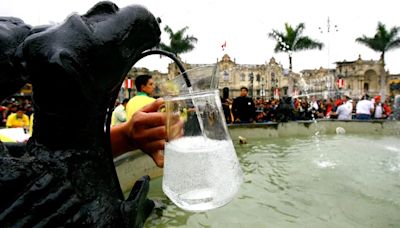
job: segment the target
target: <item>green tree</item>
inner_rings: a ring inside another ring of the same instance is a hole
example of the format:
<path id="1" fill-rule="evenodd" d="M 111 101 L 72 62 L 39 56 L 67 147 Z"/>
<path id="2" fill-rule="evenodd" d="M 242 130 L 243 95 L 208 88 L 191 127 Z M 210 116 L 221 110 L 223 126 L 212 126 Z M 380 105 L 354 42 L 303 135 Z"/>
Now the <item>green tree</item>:
<path id="1" fill-rule="evenodd" d="M 363 36 L 356 39 L 356 42 L 363 44 L 373 50 L 381 53 L 381 56 L 380 56 L 383 66 L 385 65 L 385 61 L 384 56 L 387 51 L 400 47 L 400 46 L 399 27 L 392 27 L 389 32 L 388 30 L 387 30 L 385 25 L 378 21 L 378 25 L 376 30 L 376 34 L 372 37 L 368 37 L 364 35 Z"/>
<path id="2" fill-rule="evenodd" d="M 193 36 L 185 35 L 185 33 L 188 29 L 188 27 L 187 26 L 179 30 L 175 33 L 169 26 L 165 26 L 164 31 L 168 33 L 170 41 L 169 45 L 162 42 L 160 43 L 160 47 L 161 49 L 166 51 L 171 52 L 178 56 L 180 54 L 188 52 L 194 49 L 194 43 L 197 43 L 197 38 Z"/>
<path id="3" fill-rule="evenodd" d="M 400 47 L 399 27 L 393 27 L 388 31 L 385 25 L 378 21 L 378 25 L 376 30 L 376 34 L 372 37 L 368 37 L 364 35 L 356 39 L 356 42 L 363 44 L 373 50 L 381 53 L 380 60 L 382 65 L 382 69 L 380 73 L 381 77 L 381 89 L 380 93 L 384 100 L 386 93 L 385 94 L 386 80 L 386 74 L 384 69 L 385 65 L 385 53 L 390 50 Z"/>
<path id="4" fill-rule="evenodd" d="M 290 72 L 292 69 L 292 53 L 298 51 L 304 50 L 317 49 L 321 50 L 324 44 L 314 40 L 307 36 L 302 35 L 305 28 L 304 23 L 299 23 L 293 30 L 293 27 L 287 23 L 285 23 L 285 31 L 281 32 L 274 30 L 267 35 L 271 38 L 277 41 L 276 45 L 274 49 L 275 53 L 279 52 L 283 52 L 288 53 L 289 57 L 289 66 Z"/>

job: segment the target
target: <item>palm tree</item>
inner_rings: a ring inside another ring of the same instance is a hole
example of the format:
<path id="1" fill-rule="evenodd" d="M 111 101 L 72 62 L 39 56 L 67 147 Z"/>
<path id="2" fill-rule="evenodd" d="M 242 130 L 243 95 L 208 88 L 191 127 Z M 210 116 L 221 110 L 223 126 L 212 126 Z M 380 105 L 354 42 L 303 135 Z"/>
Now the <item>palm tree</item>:
<path id="1" fill-rule="evenodd" d="M 400 37 L 398 37 L 400 29 L 400 27 L 393 27 L 390 31 L 386 30 L 386 26 L 380 22 L 378 22 L 377 30 L 375 35 L 373 36 L 375 37 L 368 37 L 364 35 L 363 36 L 356 39 L 356 42 L 363 44 L 368 47 L 376 51 L 381 53 L 381 56 L 380 56 L 383 66 L 385 66 L 384 56 L 387 51 L 400 47 Z"/>
<path id="2" fill-rule="evenodd" d="M 185 31 L 186 32 L 188 28 L 187 26 L 179 30 L 175 33 L 173 31 L 169 26 L 165 26 L 164 31 L 168 33 L 169 35 L 170 40 L 170 44 L 168 45 L 162 42 L 159 45 L 161 49 L 170 52 L 174 53 L 177 57 L 180 54 L 188 52 L 194 49 L 194 43 L 197 43 L 197 38 L 193 36 L 185 35 Z"/>
<path id="3" fill-rule="evenodd" d="M 269 32 L 269 37 L 277 41 L 274 51 L 275 53 L 280 52 L 284 52 L 288 53 L 289 57 L 289 66 L 290 72 L 292 69 L 292 53 L 297 51 L 313 49 L 317 49 L 321 50 L 324 44 L 314 40 L 307 36 L 302 36 L 303 30 L 304 32 L 305 26 L 302 22 L 293 29 L 292 26 L 285 22 L 285 33 L 274 30 L 270 34 Z"/>
<path id="4" fill-rule="evenodd" d="M 363 44 L 373 50 L 381 53 L 380 60 L 382 65 L 381 78 L 381 92 L 382 100 L 385 99 L 385 85 L 386 87 L 385 77 L 386 77 L 384 68 L 385 66 L 385 60 L 384 56 L 387 51 L 400 47 L 400 41 L 399 32 L 400 27 L 391 27 L 390 31 L 386 30 L 386 26 L 379 21 L 374 37 L 368 37 L 364 35 L 356 39 L 356 42 Z"/>

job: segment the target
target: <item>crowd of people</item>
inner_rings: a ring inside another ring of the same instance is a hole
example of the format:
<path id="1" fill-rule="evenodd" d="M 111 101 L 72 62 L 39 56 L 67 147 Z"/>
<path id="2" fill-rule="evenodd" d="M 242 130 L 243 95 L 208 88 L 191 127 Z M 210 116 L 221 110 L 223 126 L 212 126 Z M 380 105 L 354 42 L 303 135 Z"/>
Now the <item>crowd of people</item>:
<path id="1" fill-rule="evenodd" d="M 139 138 L 135 144 L 148 143 L 148 145 L 143 145 L 140 147 L 144 152 L 148 152 L 150 154 L 157 166 L 162 167 L 164 162 L 162 151 L 153 152 L 153 148 L 160 148 L 162 144 L 162 140 L 156 141 L 151 136 L 148 140 L 141 136 L 141 132 L 147 132 L 140 129 L 141 125 L 148 125 L 148 121 L 155 121 L 153 119 L 138 117 L 132 123 L 133 116 L 136 112 L 143 113 L 138 110 L 145 112 L 156 112 L 162 103 L 163 102 L 152 97 L 155 88 L 153 78 L 148 75 L 141 75 L 135 81 L 135 85 L 138 91 L 136 95 L 129 99 L 125 99 L 121 102 L 117 101 L 112 114 L 111 123 L 111 134 L 112 142 L 116 141 L 119 143 L 112 143 L 114 157 L 126 152 L 126 147 L 132 147 L 134 143 L 124 140 L 127 138 L 120 135 L 126 134 L 120 132 L 135 131 L 129 136 L 133 138 Z M 34 112 L 31 99 L 25 98 L 11 98 L 3 101 L 0 106 L 0 128 L 23 128 L 27 134 L 32 135 Z M 152 122 L 151 125 L 158 126 L 158 123 Z M 127 146 L 123 146 L 124 143 L 131 143 Z M 147 130 L 152 127 L 145 126 Z M 160 122 L 160 117 L 156 119 Z M 145 105 L 147 109 L 143 109 Z"/>
<path id="2" fill-rule="evenodd" d="M 154 89 L 154 82 L 151 76 L 147 75 L 141 75 L 135 81 L 135 85 L 138 91 L 137 95 L 130 99 L 126 98 L 121 101 L 117 101 L 115 108 L 112 114 L 111 124 L 113 127 L 129 120 L 132 115 L 138 110 L 144 106 L 155 101 L 155 98 L 152 97 Z M 11 98 L 3 101 L 0 106 L 0 127 L 13 128 L 26 128 L 27 130 L 31 127 L 33 120 L 33 115 L 34 111 L 31 99 L 25 98 L 15 99 L 17 98 Z"/>
<path id="3" fill-rule="evenodd" d="M 26 133 L 31 132 L 31 128 L 33 121 L 33 111 L 32 100 L 24 98 L 19 99 L 11 98 L 6 100 L 1 103 L 0 108 L 0 127 L 13 128 L 25 128 Z"/>
<path id="4" fill-rule="evenodd" d="M 228 90 L 224 89 L 221 99 L 227 123 L 231 124 L 240 123 L 267 122 L 283 122 L 301 120 L 328 119 L 350 120 L 355 119 L 363 120 L 376 119 L 398 119 L 393 114 L 393 97 L 388 97 L 383 101 L 380 96 L 370 97 L 367 93 L 359 99 L 351 98 L 345 95 L 336 98 L 318 99 L 314 96 L 308 98 L 307 96 L 294 98 L 290 97 L 285 97 L 278 99 L 265 100 L 261 98 L 254 99 L 248 96 L 248 90 L 245 86 L 240 89 L 240 96 L 230 100 L 228 94 Z"/>
<path id="5" fill-rule="evenodd" d="M 363 120 L 374 119 L 399 119 L 399 116 L 393 114 L 394 97 L 387 97 L 383 102 L 380 96 L 370 97 L 367 93 L 359 99 L 353 99 L 345 95 L 336 98 L 318 99 L 314 96 L 310 98 L 306 97 L 285 97 L 278 99 L 274 99 L 266 100 L 262 98 L 253 98 L 248 96 L 248 88 L 242 86 L 239 96 L 233 99 L 229 98 L 229 89 L 225 87 L 222 91 L 221 101 L 227 124 L 243 123 L 266 122 L 283 122 L 301 120 L 328 119 L 350 120 L 355 119 Z M 113 113 L 111 125 L 115 126 L 129 120 L 132 115 L 139 109 L 155 100 L 152 96 L 154 91 L 154 82 L 151 76 L 145 75 L 141 75 L 134 82 L 138 92 L 135 96 L 129 99 L 125 99 L 121 102 L 117 101 L 115 109 Z M 33 121 L 33 109 L 31 100 L 27 99 L 22 99 L 18 100 L 14 99 L 6 100 L 0 105 L 0 127 L 5 127 L 9 128 L 20 127 L 26 129 L 26 132 L 31 132 Z"/>

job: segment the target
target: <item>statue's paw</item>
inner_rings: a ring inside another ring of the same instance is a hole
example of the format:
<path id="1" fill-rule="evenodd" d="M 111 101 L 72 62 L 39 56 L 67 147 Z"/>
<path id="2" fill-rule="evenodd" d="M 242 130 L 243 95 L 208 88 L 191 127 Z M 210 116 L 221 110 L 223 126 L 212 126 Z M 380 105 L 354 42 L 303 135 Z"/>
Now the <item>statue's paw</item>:
<path id="1" fill-rule="evenodd" d="M 25 185 L 26 188 L 14 189 L 16 198 L 9 200 L 9 205 L 1 205 L 6 207 L 1 208 L 0 221 L 0 227 L 28 227 L 59 226 L 64 224 L 72 218 L 77 217 L 76 215 L 79 211 L 81 204 L 80 200 L 74 191 L 69 182 L 62 182 L 51 173 L 44 172 L 37 178 L 32 180 Z M 14 181 L 22 181 L 17 179 Z"/>
<path id="2" fill-rule="evenodd" d="M 125 224 L 128 227 L 142 227 L 144 223 L 151 213 L 155 205 L 152 200 L 147 199 L 147 195 L 149 190 L 149 186 L 150 176 L 143 176 L 136 182 L 128 198 L 122 205 L 122 212 L 124 215 Z"/>

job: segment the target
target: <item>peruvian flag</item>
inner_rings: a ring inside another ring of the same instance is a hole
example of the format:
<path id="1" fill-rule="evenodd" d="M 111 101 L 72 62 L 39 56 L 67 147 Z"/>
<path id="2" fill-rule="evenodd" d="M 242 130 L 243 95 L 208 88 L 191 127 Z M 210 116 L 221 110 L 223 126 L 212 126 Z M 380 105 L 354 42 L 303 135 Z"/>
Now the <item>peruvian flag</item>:
<path id="1" fill-rule="evenodd" d="M 344 86 L 344 80 L 343 79 L 339 79 L 338 78 L 337 83 L 338 88 L 343 88 Z"/>
<path id="2" fill-rule="evenodd" d="M 295 89 L 293 93 L 294 96 L 298 96 L 299 94 L 299 90 L 297 89 Z"/>
<path id="3" fill-rule="evenodd" d="M 221 45 L 222 51 L 224 51 L 226 47 L 226 41 Z"/>
<path id="4" fill-rule="evenodd" d="M 125 88 L 128 89 L 132 89 L 133 87 L 133 80 L 131 79 L 126 79 L 125 82 Z"/>
<path id="5" fill-rule="evenodd" d="M 280 95 L 280 92 L 279 88 L 275 88 L 274 91 L 274 97 L 275 99 L 279 99 Z"/>

